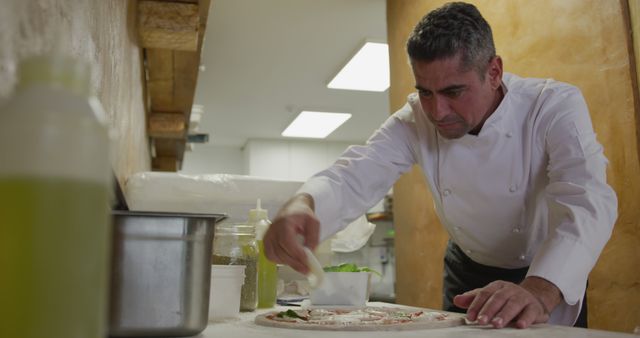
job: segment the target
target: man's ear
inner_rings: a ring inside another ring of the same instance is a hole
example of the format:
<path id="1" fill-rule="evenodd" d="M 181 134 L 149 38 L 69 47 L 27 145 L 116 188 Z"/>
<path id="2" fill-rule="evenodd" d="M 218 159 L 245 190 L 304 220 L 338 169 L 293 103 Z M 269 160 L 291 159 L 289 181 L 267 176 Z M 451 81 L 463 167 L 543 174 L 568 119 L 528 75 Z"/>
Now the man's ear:
<path id="1" fill-rule="evenodd" d="M 502 82 L 503 67 L 501 57 L 499 56 L 494 56 L 490 62 L 487 70 L 487 74 L 490 82 L 491 87 L 495 90 L 501 86 Z"/>

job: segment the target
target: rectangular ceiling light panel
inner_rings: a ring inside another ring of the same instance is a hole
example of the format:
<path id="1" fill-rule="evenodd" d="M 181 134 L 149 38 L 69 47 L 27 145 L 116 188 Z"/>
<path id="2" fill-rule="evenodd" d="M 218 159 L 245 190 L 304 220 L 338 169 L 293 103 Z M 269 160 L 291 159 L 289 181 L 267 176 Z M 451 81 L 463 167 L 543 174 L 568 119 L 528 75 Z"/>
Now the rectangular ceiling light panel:
<path id="1" fill-rule="evenodd" d="M 282 132 L 282 136 L 289 137 L 316 138 L 325 138 L 351 117 L 351 114 L 326 112 L 302 111 L 290 125 Z"/>
<path id="2" fill-rule="evenodd" d="M 328 88 L 337 89 L 383 92 L 389 88 L 390 80 L 388 45 L 385 43 L 379 43 L 367 42 L 335 77 L 328 85 Z"/>

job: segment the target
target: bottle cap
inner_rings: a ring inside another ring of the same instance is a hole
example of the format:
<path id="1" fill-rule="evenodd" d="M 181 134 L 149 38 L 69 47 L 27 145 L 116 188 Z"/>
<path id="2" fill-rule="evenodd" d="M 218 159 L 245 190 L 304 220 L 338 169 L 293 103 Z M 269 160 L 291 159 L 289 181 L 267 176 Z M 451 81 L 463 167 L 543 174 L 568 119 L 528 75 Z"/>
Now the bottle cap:
<path id="1" fill-rule="evenodd" d="M 264 209 L 261 208 L 261 200 L 259 197 L 257 200 L 257 205 L 255 209 L 251 209 L 249 212 L 249 222 L 251 223 L 255 223 L 261 220 L 267 220 L 268 218 L 268 210 Z"/>

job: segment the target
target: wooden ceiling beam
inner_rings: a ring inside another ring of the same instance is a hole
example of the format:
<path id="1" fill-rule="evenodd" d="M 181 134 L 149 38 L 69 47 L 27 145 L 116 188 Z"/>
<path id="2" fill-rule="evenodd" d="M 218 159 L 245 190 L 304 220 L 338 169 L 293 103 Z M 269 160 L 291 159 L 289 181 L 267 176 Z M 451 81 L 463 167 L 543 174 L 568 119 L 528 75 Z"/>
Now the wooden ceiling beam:
<path id="1" fill-rule="evenodd" d="M 171 172 L 175 172 L 179 169 L 178 162 L 177 158 L 173 157 L 154 157 L 152 160 L 152 170 L 156 171 Z"/>
<path id="2" fill-rule="evenodd" d="M 184 114 L 181 112 L 175 113 L 153 112 L 149 115 L 148 128 L 148 133 L 150 137 L 157 138 L 175 138 L 180 139 L 186 137 L 186 131 L 187 125 Z"/>
<path id="3" fill-rule="evenodd" d="M 138 2 L 138 19 L 140 39 L 143 48 L 151 48 L 190 51 L 198 51 L 199 34 L 200 24 L 200 12 L 198 4 L 189 3 L 169 2 L 144 0 Z"/>
<path id="4" fill-rule="evenodd" d="M 180 1 L 142 0 L 138 2 L 138 21 L 141 44 L 144 49 L 149 109 L 147 130 L 155 151 L 153 166 L 153 170 L 166 170 L 174 167 L 164 162 L 176 162 L 175 171 L 180 168 L 184 157 L 190 115 L 194 100 L 203 41 L 211 0 L 184 0 Z"/>
<path id="5" fill-rule="evenodd" d="M 191 110 L 193 105 L 197 81 L 200 58 L 199 54 L 194 52 L 174 51 L 174 71 L 174 104 L 178 111 L 182 111 L 187 119 L 190 117 Z"/>
<path id="6" fill-rule="evenodd" d="M 174 157 L 179 158 L 178 154 L 182 151 L 183 152 L 186 144 L 186 140 L 178 139 L 158 138 L 154 138 L 153 142 L 155 153 L 155 157 Z"/>

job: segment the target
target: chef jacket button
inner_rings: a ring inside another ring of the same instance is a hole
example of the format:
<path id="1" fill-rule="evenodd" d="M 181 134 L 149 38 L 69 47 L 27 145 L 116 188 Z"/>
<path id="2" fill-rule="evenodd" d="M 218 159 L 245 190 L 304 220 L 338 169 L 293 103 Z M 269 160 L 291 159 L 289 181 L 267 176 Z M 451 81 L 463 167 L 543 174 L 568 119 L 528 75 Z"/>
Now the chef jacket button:
<path id="1" fill-rule="evenodd" d="M 453 229 L 457 232 L 460 232 L 460 227 L 457 226 Z"/>
<path id="2" fill-rule="evenodd" d="M 513 228 L 512 232 L 515 233 L 520 233 L 521 229 L 518 227 L 514 227 L 516 228 Z"/>
<path id="3" fill-rule="evenodd" d="M 511 138 L 513 136 L 511 132 L 507 132 L 506 135 L 507 138 Z"/>
<path id="4" fill-rule="evenodd" d="M 465 253 L 469 255 L 470 253 L 471 255 L 472 251 L 468 249 L 467 250 L 466 248 Z"/>
<path id="5" fill-rule="evenodd" d="M 517 188 L 515 185 L 511 185 L 509 189 L 509 191 L 513 193 L 514 192 L 516 192 Z"/>
<path id="6" fill-rule="evenodd" d="M 451 190 L 449 189 L 444 189 L 443 194 L 445 196 L 447 196 L 451 194 Z"/>
<path id="7" fill-rule="evenodd" d="M 526 256 L 524 255 L 520 255 L 519 258 L 519 260 L 525 260 Z"/>

